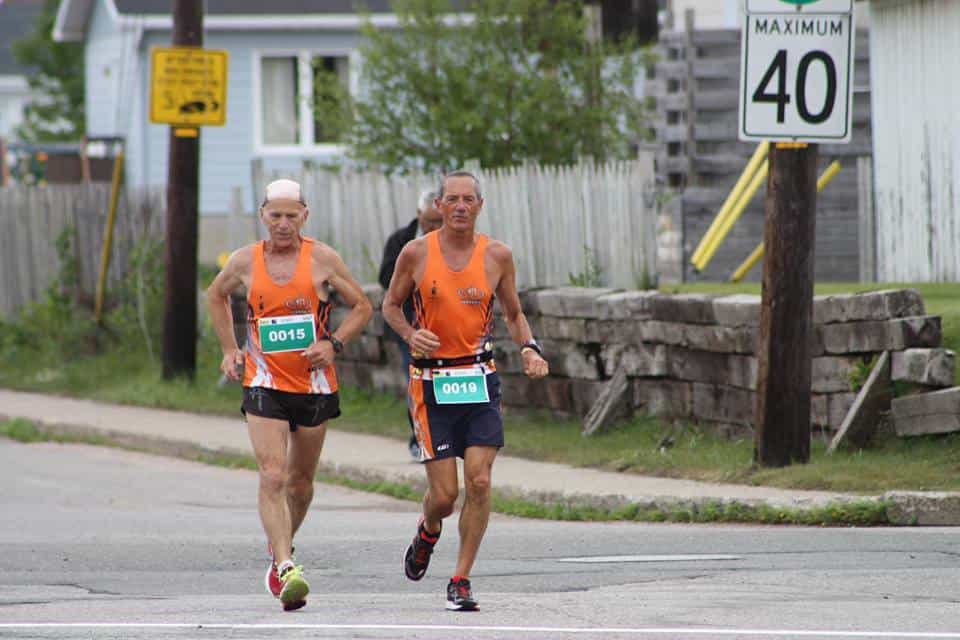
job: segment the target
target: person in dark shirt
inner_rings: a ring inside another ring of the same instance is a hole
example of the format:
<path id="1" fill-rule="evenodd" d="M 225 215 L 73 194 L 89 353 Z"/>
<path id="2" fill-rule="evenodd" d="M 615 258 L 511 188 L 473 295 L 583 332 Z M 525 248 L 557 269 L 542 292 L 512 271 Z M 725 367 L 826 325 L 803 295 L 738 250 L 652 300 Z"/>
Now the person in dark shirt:
<path id="1" fill-rule="evenodd" d="M 416 218 L 390 235 L 385 246 L 378 279 L 384 290 L 389 288 L 398 256 L 405 245 L 410 241 L 440 228 L 442 224 L 442 217 L 435 204 L 436 192 L 428 189 L 423 191 L 419 197 Z M 387 325 L 385 329 L 385 337 L 397 343 L 401 352 L 404 370 L 408 376 L 411 357 L 409 346 Z M 420 448 L 413 432 L 413 422 L 408 411 L 408 419 L 411 429 L 411 434 L 408 446 L 410 455 L 419 462 L 421 455 Z M 408 321 L 412 323 L 414 316 L 412 298 L 403 303 L 403 312 Z"/>

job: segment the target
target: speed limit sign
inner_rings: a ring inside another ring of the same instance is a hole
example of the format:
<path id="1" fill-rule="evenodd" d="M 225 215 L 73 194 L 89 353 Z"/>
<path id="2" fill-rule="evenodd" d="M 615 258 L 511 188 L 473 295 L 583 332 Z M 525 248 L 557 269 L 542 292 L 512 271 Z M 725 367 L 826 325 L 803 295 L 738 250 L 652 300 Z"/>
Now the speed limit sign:
<path id="1" fill-rule="evenodd" d="M 854 32 L 853 21 L 853 0 L 745 0 L 746 11 L 741 44 L 741 81 L 739 119 L 739 136 L 741 140 L 760 140 L 836 143 L 849 142 L 851 136 Z"/>

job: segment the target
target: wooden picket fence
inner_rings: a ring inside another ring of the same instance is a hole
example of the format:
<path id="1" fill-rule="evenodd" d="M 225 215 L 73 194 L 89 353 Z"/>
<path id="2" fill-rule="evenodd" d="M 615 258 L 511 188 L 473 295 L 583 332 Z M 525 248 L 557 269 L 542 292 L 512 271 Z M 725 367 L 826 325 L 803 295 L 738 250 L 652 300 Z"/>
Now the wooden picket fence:
<path id="1" fill-rule="evenodd" d="M 592 284 L 622 288 L 642 287 L 656 281 L 656 248 L 657 200 L 655 190 L 653 155 L 644 151 L 635 160 L 603 164 L 583 163 L 573 166 L 547 167 L 528 165 L 490 171 L 476 170 L 485 203 L 478 224 L 481 231 L 512 246 L 518 269 L 518 284 L 521 288 L 566 285 L 574 278 L 596 275 Z M 438 186 L 437 176 L 424 174 L 401 176 L 364 172 L 335 172 L 308 168 L 299 172 L 257 172 L 253 184 L 260 194 L 267 182 L 282 176 L 300 181 L 311 212 L 305 233 L 328 242 L 338 250 L 359 280 L 374 282 L 385 241 L 393 231 L 413 220 L 420 191 Z"/>
<path id="2" fill-rule="evenodd" d="M 56 245 L 57 238 L 66 230 L 70 229 L 71 251 L 79 263 L 78 283 L 81 296 L 92 300 L 99 271 L 110 192 L 110 184 L 94 184 L 86 185 L 63 185 L 40 187 L 15 186 L 0 189 L 0 317 L 7 317 L 29 303 L 40 299 L 50 283 L 58 277 L 61 266 Z M 139 241 L 148 235 L 162 235 L 164 207 L 162 189 L 132 191 L 123 195 L 119 201 L 108 284 L 116 283 L 127 271 L 130 254 Z"/>

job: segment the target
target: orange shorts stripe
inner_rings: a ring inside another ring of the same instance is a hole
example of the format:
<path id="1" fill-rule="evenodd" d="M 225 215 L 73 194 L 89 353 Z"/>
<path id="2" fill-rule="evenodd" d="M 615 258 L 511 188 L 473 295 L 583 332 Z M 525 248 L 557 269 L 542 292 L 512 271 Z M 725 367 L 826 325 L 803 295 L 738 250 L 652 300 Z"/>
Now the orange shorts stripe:
<path id="1" fill-rule="evenodd" d="M 427 407 L 424 401 L 424 393 L 423 380 L 411 378 L 409 385 L 409 394 L 410 410 L 414 422 L 415 432 L 417 439 L 425 458 L 430 459 L 435 457 L 430 431 L 428 418 Z"/>

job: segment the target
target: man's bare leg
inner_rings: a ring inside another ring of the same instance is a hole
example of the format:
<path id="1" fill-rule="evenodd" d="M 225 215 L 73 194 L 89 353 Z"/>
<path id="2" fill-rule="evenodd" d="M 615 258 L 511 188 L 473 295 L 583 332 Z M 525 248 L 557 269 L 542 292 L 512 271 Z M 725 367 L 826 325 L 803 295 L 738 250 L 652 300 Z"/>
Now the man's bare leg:
<path id="1" fill-rule="evenodd" d="M 465 578 L 469 576 L 488 523 L 490 512 L 491 479 L 492 465 L 498 450 L 495 446 L 474 446 L 466 448 L 464 462 L 465 498 L 459 520 L 460 545 L 455 575 Z"/>
<path id="2" fill-rule="evenodd" d="M 438 460 L 432 460 L 425 463 L 428 480 L 428 488 L 424 495 L 423 502 L 424 528 L 431 533 L 440 533 L 442 525 L 442 520 L 453 513 L 459 490 L 456 458 L 445 458 Z"/>
<path id="3" fill-rule="evenodd" d="M 286 499 L 291 520 L 291 538 L 296 534 L 306 515 L 314 493 L 314 483 L 319 459 L 324 442 L 326 431 L 326 423 L 316 426 L 308 427 L 300 426 L 291 434 L 286 467 L 287 472 Z"/>
<path id="4" fill-rule="evenodd" d="M 292 533 L 291 516 L 286 497 L 287 472 L 286 466 L 289 425 L 287 421 L 265 418 L 248 414 L 247 418 L 249 435 L 258 465 L 260 478 L 258 498 L 259 513 L 263 527 L 274 554 L 274 560 L 278 564 L 290 559 Z"/>

